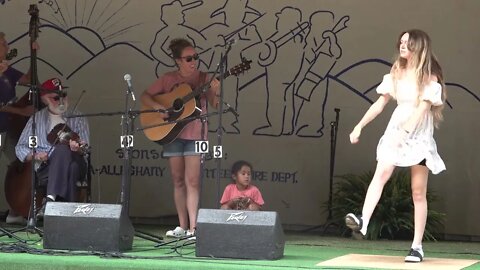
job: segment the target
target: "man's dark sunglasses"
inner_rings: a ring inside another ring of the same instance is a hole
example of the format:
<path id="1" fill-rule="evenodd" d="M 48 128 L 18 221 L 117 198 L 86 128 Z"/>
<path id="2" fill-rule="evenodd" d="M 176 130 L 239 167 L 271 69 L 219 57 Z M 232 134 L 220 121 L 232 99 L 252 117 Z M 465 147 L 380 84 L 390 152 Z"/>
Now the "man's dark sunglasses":
<path id="1" fill-rule="evenodd" d="M 199 59 L 199 55 L 198 54 L 194 54 L 193 56 L 191 55 L 189 56 L 179 57 L 185 59 L 186 62 L 191 62 L 193 60 L 197 60 Z"/>
<path id="2" fill-rule="evenodd" d="M 56 101 L 57 101 L 62 97 L 66 97 L 67 96 L 66 92 L 65 94 L 55 96 L 55 97 L 52 98 Z"/>

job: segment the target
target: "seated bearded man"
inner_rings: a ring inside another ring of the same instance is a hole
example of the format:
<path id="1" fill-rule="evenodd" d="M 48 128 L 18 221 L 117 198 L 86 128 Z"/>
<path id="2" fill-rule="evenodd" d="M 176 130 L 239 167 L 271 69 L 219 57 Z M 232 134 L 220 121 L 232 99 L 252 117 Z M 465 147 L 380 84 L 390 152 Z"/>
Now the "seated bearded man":
<path id="1" fill-rule="evenodd" d="M 42 214 L 47 201 L 75 201 L 76 195 L 76 182 L 85 177 L 86 169 L 86 162 L 82 155 L 83 146 L 89 144 L 89 128 L 86 119 L 82 117 L 72 118 L 65 118 L 64 115 L 68 107 L 68 100 L 66 96 L 66 92 L 62 91 L 61 80 L 54 78 L 44 82 L 39 90 L 41 100 L 47 107 L 37 112 L 30 118 L 23 131 L 16 147 L 16 155 L 21 162 L 34 161 L 34 168 L 36 169 L 37 181 L 47 179 L 46 194 L 46 199 L 41 211 L 38 213 Z M 33 135 L 32 131 L 33 117 L 35 117 L 36 126 L 37 146 L 35 156 L 29 146 L 29 136 Z M 77 134 L 79 138 L 70 139 L 73 133 L 64 133 L 70 130 Z M 59 141 L 58 136 L 58 130 L 62 134 L 68 135 Z M 71 114 L 80 114 L 76 111 Z M 64 125 L 68 126 L 63 129 Z"/>

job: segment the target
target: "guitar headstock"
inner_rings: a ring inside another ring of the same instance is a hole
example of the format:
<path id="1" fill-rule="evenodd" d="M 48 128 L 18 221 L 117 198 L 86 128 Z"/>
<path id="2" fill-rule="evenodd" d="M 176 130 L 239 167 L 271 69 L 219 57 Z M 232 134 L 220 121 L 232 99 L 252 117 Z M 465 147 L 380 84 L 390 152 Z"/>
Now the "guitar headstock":
<path id="1" fill-rule="evenodd" d="M 32 42 L 36 40 L 38 38 L 39 34 L 39 27 L 40 23 L 39 18 L 39 10 L 36 4 L 31 4 L 28 11 L 31 17 L 29 25 L 29 35 Z"/>
<path id="2" fill-rule="evenodd" d="M 6 60 L 11 60 L 16 57 L 17 57 L 18 51 L 17 53 L 17 49 L 13 48 L 15 49 L 11 49 L 10 52 L 8 52 L 6 56 Z"/>
<path id="3" fill-rule="evenodd" d="M 242 62 L 239 64 L 233 67 L 229 70 L 229 74 L 236 76 L 237 76 L 243 73 L 251 68 L 251 65 L 252 61 L 245 58 L 242 58 Z"/>

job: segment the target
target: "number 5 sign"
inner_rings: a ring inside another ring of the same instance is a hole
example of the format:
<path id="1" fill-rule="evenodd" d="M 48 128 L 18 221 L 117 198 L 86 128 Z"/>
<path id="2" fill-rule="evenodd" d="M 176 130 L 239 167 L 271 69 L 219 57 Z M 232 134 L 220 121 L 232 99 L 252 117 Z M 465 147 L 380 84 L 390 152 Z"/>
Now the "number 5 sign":
<path id="1" fill-rule="evenodd" d="M 213 152 L 213 157 L 216 158 L 222 158 L 223 154 L 223 147 L 220 145 L 215 145 L 213 148 L 214 154 Z"/>

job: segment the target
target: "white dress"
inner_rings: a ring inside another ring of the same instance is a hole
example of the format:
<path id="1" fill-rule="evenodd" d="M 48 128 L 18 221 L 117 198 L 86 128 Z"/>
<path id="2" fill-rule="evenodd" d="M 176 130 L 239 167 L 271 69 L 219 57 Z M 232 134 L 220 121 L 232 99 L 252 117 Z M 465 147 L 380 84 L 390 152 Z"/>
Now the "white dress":
<path id="1" fill-rule="evenodd" d="M 405 132 L 400 128 L 416 110 L 416 106 L 418 93 L 416 83 L 404 80 L 398 80 L 397 85 L 396 94 L 397 106 L 392 115 L 384 134 L 381 138 L 377 147 L 377 161 L 388 163 L 396 166 L 405 167 L 416 165 L 425 159 L 427 167 L 431 170 L 433 174 L 437 174 L 446 169 L 445 165 L 438 153 L 435 141 L 433 137 L 434 128 L 433 119 L 433 115 L 430 110 L 413 131 L 409 134 L 404 142 L 400 145 L 396 142 L 399 132 Z M 436 82 L 432 81 L 426 85 L 420 100 L 430 101 L 434 107 L 442 104 L 442 86 Z M 389 94 L 394 98 L 393 89 L 393 80 L 391 74 L 388 74 L 383 77 L 382 83 L 378 86 L 376 90 L 378 94 Z"/>

